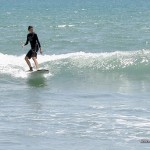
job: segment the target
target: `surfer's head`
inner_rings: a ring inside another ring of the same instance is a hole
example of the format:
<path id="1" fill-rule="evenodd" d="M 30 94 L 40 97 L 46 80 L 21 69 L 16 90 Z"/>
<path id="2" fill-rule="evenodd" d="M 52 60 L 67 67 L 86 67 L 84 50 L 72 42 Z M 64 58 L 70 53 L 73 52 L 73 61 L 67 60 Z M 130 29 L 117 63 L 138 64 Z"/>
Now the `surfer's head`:
<path id="1" fill-rule="evenodd" d="M 28 30 L 31 34 L 33 31 L 33 26 L 28 26 Z"/>

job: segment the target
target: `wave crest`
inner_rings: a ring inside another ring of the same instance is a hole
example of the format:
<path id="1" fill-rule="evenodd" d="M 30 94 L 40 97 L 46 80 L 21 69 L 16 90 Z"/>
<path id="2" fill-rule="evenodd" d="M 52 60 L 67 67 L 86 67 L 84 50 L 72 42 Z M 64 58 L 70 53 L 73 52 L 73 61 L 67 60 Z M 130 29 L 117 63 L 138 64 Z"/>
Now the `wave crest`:
<path id="1" fill-rule="evenodd" d="M 94 73 L 95 71 L 100 72 L 107 72 L 109 73 L 114 72 L 137 73 L 137 72 L 141 74 L 145 73 L 150 72 L 150 51 L 148 50 L 141 50 L 137 51 L 129 51 L 123 52 L 119 51 L 113 52 L 107 53 L 109 52 L 101 53 L 90 53 L 80 52 L 72 53 L 57 55 L 48 55 L 38 56 L 39 58 L 39 64 L 40 62 L 42 68 L 44 68 L 49 69 L 52 74 L 64 74 L 68 73 L 76 75 L 83 73 L 87 73 L 89 72 Z M 24 55 L 20 56 L 7 55 L 0 53 L 0 74 L 8 74 L 12 75 L 16 77 L 24 77 L 26 76 L 25 71 L 27 69 L 27 65 L 24 61 Z"/>

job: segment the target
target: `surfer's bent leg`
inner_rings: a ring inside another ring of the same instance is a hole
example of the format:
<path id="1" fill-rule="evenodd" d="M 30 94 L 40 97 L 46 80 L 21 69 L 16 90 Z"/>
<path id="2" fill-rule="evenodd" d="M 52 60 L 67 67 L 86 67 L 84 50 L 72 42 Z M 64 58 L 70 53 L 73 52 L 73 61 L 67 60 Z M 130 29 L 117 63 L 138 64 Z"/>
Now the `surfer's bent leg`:
<path id="1" fill-rule="evenodd" d="M 32 57 L 33 60 L 35 64 L 37 71 L 39 68 L 38 62 L 36 57 Z"/>
<path id="2" fill-rule="evenodd" d="M 35 64 L 36 69 L 37 69 L 38 71 L 39 67 L 37 60 L 37 52 L 34 50 L 32 50 L 32 58 Z"/>
<path id="3" fill-rule="evenodd" d="M 29 60 L 30 58 L 31 60 L 32 52 L 31 50 L 30 50 L 25 57 L 25 60 L 28 65 L 30 69 L 30 71 L 33 71 L 33 69 Z"/>

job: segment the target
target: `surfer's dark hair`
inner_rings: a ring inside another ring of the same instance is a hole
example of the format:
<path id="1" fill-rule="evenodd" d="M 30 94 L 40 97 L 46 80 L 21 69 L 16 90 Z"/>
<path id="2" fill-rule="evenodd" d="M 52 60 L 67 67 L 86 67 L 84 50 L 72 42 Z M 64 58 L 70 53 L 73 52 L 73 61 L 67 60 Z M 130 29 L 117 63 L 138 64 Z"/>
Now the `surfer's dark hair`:
<path id="1" fill-rule="evenodd" d="M 29 30 L 34 27 L 32 26 L 28 26 L 28 30 Z"/>

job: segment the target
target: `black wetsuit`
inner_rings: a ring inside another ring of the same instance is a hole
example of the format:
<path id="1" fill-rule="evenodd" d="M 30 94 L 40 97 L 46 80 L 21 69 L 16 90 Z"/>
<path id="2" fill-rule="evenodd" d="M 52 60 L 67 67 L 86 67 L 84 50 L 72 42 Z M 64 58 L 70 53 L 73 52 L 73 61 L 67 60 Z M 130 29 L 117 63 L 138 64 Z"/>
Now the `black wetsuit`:
<path id="1" fill-rule="evenodd" d="M 31 48 L 27 54 L 26 56 L 30 59 L 33 57 L 37 57 L 37 53 L 39 49 L 40 47 L 41 49 L 41 47 L 38 37 L 36 33 L 29 33 L 27 36 L 27 40 L 25 44 L 25 45 L 29 44 L 27 43 L 30 42 Z"/>

